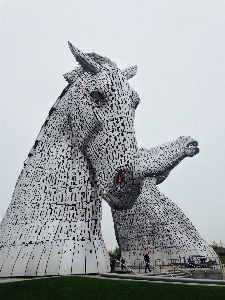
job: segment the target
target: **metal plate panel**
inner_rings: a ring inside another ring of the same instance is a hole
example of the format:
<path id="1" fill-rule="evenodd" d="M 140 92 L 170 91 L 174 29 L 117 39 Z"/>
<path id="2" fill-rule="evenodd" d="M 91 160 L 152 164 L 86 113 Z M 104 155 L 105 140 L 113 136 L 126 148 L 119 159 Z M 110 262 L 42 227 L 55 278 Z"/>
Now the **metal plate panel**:
<path id="1" fill-rule="evenodd" d="M 11 246 L 11 247 L 8 254 L 7 258 L 6 258 L 1 271 L 1 276 L 4 277 L 8 277 L 12 276 L 13 269 L 20 252 L 22 250 L 23 246 L 19 245 L 20 246 Z"/>
<path id="2" fill-rule="evenodd" d="M 40 260 L 44 260 L 44 257 L 42 257 L 43 250 L 45 246 L 44 244 L 39 244 L 41 245 L 34 245 L 34 246 L 33 250 L 29 258 L 28 263 L 26 267 L 25 276 L 36 276 Z M 44 275 L 44 270 L 42 274 Z M 46 260 L 47 262 L 47 259 Z"/>
<path id="3" fill-rule="evenodd" d="M 47 262 L 46 275 L 59 275 L 59 271 L 60 263 L 62 256 L 63 242 L 59 240 L 60 241 L 53 241 L 51 251 L 50 249 L 50 254 L 49 258 Z"/>
<path id="4" fill-rule="evenodd" d="M 72 274 L 85 274 L 85 241 L 75 241 L 75 246 L 73 259 L 72 264 Z"/>
<path id="5" fill-rule="evenodd" d="M 23 247 L 20 252 L 18 258 L 17 258 L 12 272 L 12 276 L 23 276 L 25 275 L 26 267 L 28 263 L 30 257 L 34 247 L 34 245 L 30 244 L 32 245 L 24 246 Z"/>
<path id="6" fill-rule="evenodd" d="M 64 244 L 62 252 L 62 256 L 61 260 L 60 265 L 59 275 L 64 275 L 73 273 L 72 272 L 72 262 L 74 254 L 75 245 L 73 240 L 66 240 Z"/>

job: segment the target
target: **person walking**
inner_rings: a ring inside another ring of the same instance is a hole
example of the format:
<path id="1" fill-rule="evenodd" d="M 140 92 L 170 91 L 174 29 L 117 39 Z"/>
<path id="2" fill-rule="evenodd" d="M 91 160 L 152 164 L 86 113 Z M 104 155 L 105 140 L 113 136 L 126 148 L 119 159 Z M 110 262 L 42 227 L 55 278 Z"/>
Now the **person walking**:
<path id="1" fill-rule="evenodd" d="M 145 265 L 145 273 L 147 273 L 146 269 L 147 270 L 148 269 L 150 273 L 151 271 L 149 266 L 150 264 L 150 259 L 148 253 L 147 251 L 144 257 Z"/>
<path id="2" fill-rule="evenodd" d="M 123 271 L 123 267 L 126 271 L 125 260 L 122 256 L 120 263 L 121 261 L 121 268 Z"/>
<path id="3" fill-rule="evenodd" d="M 115 273 L 116 259 L 111 257 L 110 259 L 110 263 L 111 271 L 110 270 L 111 273 Z"/>

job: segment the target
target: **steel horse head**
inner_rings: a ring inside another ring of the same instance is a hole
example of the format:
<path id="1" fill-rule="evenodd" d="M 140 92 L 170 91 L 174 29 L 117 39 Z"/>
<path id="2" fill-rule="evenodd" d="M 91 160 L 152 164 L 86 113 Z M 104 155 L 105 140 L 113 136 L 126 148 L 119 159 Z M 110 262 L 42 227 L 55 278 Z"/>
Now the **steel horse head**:
<path id="1" fill-rule="evenodd" d="M 86 54 L 82 52 L 69 43 L 70 49 L 81 67 L 71 72 L 64 75 L 69 84 L 65 93 L 61 101 L 68 103 L 69 113 L 74 139 L 76 144 L 89 159 L 95 175 L 95 180 L 99 181 L 99 190 L 100 194 L 109 204 L 112 208 L 119 209 L 131 208 L 140 193 L 140 175 L 138 172 L 138 152 L 134 129 L 134 116 L 135 110 L 140 100 L 137 94 L 129 85 L 128 80 L 136 74 L 137 70 L 136 66 L 121 71 L 116 65 L 108 59 L 100 56 L 94 53 Z"/>

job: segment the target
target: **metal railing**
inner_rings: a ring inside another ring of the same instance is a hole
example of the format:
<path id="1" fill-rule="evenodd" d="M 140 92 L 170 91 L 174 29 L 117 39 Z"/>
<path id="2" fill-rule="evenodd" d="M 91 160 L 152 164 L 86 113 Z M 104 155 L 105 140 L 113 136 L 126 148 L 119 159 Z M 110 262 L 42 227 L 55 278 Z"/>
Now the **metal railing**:
<path id="1" fill-rule="evenodd" d="M 178 261 L 178 259 L 176 260 L 171 260 L 173 259 L 167 260 L 161 259 L 151 260 L 152 263 L 149 264 L 152 271 L 151 275 L 157 275 L 158 272 L 173 277 L 173 272 L 171 275 L 171 270 L 165 270 L 170 266 L 174 267 L 173 268 L 174 274 L 176 274 L 176 271 L 180 271 L 184 273 L 193 278 L 193 272 L 190 271 L 185 268 L 196 269 L 200 270 L 205 274 L 205 278 L 209 276 L 209 274 L 208 270 L 203 268 L 217 269 L 221 270 L 223 274 L 224 273 L 225 265 L 224 266 L 218 258 L 219 257 L 209 257 L 211 258 L 207 258 L 207 262 L 205 261 L 203 262 L 201 267 L 201 263 L 199 259 L 194 262 L 189 260 L 189 263 L 188 260 L 187 260 L 182 263 L 174 263 L 171 261 Z M 127 273 L 131 272 L 137 275 L 139 275 L 143 272 L 144 273 L 145 266 L 145 262 L 142 260 L 138 258 L 132 263 L 125 261 L 125 264 L 121 263 L 121 261 L 117 260 L 116 259 L 117 265 L 118 266 L 124 266 L 120 269 L 125 269 Z"/>
<path id="2" fill-rule="evenodd" d="M 118 260 L 115 261 L 117 262 L 122 266 L 125 268 L 126 271 L 127 269 L 127 273 L 129 269 L 130 271 L 135 273 L 136 275 L 140 275 L 137 273 L 132 269 L 126 265 L 122 263 Z"/>

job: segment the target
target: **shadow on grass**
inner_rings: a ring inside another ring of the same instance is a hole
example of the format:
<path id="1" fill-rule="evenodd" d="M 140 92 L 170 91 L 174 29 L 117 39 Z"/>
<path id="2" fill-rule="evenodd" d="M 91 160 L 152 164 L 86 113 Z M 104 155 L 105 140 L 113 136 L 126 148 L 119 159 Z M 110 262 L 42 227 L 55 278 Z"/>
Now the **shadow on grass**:
<path id="1" fill-rule="evenodd" d="M 139 282 L 133 281 L 111 280 L 105 279 L 91 278 L 83 276 L 66 276 L 64 277 L 60 277 L 46 278 L 24 281 L 0 284 L 0 299 L 5 300 L 49 300 L 66 299 L 66 300 L 75 299 L 84 300 L 95 299 L 101 300 L 110 299 L 116 300 L 121 299 L 134 299 L 174 300 L 178 299 L 187 300 L 199 299 L 197 300 L 220 299 L 224 299 L 225 291 L 225 286 L 202 286 L 164 283 Z"/>

